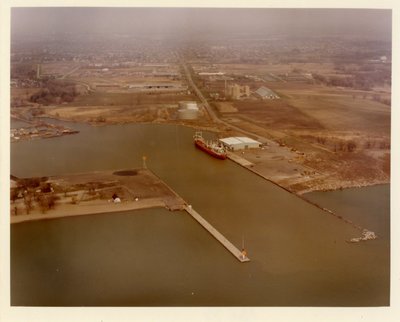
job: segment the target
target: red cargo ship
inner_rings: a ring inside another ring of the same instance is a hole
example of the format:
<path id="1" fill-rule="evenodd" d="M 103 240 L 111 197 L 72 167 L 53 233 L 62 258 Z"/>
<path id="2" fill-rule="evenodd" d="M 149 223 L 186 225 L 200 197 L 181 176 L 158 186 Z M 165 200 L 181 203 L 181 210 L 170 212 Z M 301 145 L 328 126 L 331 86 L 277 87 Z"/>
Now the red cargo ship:
<path id="1" fill-rule="evenodd" d="M 196 132 L 194 136 L 194 142 L 197 148 L 198 148 L 209 154 L 214 157 L 223 160 L 227 158 L 227 154 L 225 149 L 222 145 L 217 142 L 213 141 L 208 142 L 202 137 L 202 133 L 200 132 Z"/>

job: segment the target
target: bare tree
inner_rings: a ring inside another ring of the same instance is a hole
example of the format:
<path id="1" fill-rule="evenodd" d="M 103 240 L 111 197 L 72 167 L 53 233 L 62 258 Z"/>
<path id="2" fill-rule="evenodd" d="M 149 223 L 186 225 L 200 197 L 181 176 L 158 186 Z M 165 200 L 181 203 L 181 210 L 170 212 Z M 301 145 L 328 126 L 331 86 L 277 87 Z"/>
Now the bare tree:
<path id="1" fill-rule="evenodd" d="M 348 141 L 347 144 L 347 151 L 349 152 L 353 152 L 356 148 L 357 146 L 355 142 L 353 141 Z"/>
<path id="2" fill-rule="evenodd" d="M 47 211 L 48 207 L 48 203 L 47 198 L 43 195 L 42 194 L 37 197 L 37 202 L 40 209 L 43 214 Z"/>
<path id="3" fill-rule="evenodd" d="M 18 196 L 19 192 L 18 189 L 15 188 L 11 190 L 10 194 L 10 198 L 13 204 L 18 198 Z"/>
<path id="4" fill-rule="evenodd" d="M 48 195 L 47 196 L 47 205 L 49 210 L 52 209 L 54 209 L 56 205 L 56 201 L 60 198 L 58 196 L 53 193 Z"/>
<path id="5" fill-rule="evenodd" d="M 322 137 L 317 137 L 317 142 L 320 144 L 325 145 L 326 141 L 326 138 Z"/>
<path id="6" fill-rule="evenodd" d="M 26 212 L 28 215 L 33 208 L 33 200 L 31 195 L 30 194 L 26 194 L 24 197 L 24 203 Z"/>

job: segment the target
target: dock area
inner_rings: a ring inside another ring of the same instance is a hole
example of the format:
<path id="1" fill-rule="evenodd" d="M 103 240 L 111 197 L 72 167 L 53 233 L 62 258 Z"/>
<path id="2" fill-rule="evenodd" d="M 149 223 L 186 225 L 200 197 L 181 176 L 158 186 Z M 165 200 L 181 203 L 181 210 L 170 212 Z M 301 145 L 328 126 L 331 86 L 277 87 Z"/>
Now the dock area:
<path id="1" fill-rule="evenodd" d="M 228 150 L 227 154 L 228 158 L 233 161 L 244 167 L 250 167 L 254 165 L 253 163 L 243 158 L 232 152 L 229 152 Z"/>
<path id="2" fill-rule="evenodd" d="M 198 213 L 190 206 L 187 206 L 183 209 L 188 213 L 201 225 L 216 239 L 228 250 L 241 262 L 248 262 L 251 260 L 245 255 L 238 249 L 228 240 L 209 223 Z"/>

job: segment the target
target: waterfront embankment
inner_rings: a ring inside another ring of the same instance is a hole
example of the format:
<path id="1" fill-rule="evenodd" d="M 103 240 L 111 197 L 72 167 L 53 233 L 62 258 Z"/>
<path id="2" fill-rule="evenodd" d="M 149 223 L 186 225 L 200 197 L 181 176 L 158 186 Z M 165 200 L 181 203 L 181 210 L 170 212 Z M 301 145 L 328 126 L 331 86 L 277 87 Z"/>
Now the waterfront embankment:
<path id="1" fill-rule="evenodd" d="M 21 223 L 21 222 L 61 218 L 106 213 L 110 213 L 151 208 L 162 207 L 166 207 L 164 200 L 161 198 L 150 198 L 136 201 L 125 201 L 120 203 L 108 202 L 103 200 L 87 201 L 82 204 L 76 205 L 63 203 L 59 205 L 53 210 L 43 213 L 34 212 L 29 214 L 18 215 L 14 215 L 10 217 L 11 224 Z"/>
<path id="2" fill-rule="evenodd" d="M 11 214 L 10 223 L 39 220 L 104 213 L 108 213 L 159 207 L 164 207 L 170 210 L 182 210 L 186 203 L 152 172 L 146 169 L 96 172 L 40 178 L 33 178 L 17 179 L 11 192 L 13 199 L 10 208 Z"/>
<path id="3" fill-rule="evenodd" d="M 316 207 L 333 216 L 340 220 L 344 221 L 345 223 L 349 224 L 361 232 L 362 236 L 361 237 L 353 238 L 348 241 L 352 242 L 357 242 L 376 239 L 377 235 L 373 232 L 361 226 L 349 219 L 348 219 L 325 207 L 323 207 L 317 203 L 310 200 L 303 196 L 303 194 L 296 193 L 290 190 L 286 187 L 280 184 L 268 177 L 265 173 L 254 168 L 252 163 L 244 158 L 236 154 L 232 153 L 228 153 L 228 158 L 234 162 L 247 169 L 255 174 L 272 183 L 278 186 L 282 189 L 290 193 L 295 195 L 299 198 L 306 202 L 311 204 Z"/>

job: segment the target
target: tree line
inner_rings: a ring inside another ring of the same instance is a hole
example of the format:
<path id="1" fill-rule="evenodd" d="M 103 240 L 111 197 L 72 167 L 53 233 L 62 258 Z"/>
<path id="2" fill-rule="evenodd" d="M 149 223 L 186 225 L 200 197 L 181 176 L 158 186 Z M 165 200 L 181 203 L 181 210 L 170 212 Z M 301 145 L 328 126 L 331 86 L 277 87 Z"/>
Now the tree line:
<path id="1" fill-rule="evenodd" d="M 35 178 L 17 179 L 17 187 L 11 189 L 10 198 L 13 204 L 14 204 L 16 200 L 22 198 L 25 209 L 26 214 L 28 214 L 37 206 L 43 214 L 48 210 L 55 209 L 56 203 L 60 198 L 57 196 L 52 188 L 51 184 L 47 182 L 48 178 L 46 177 L 42 177 L 40 178 Z M 15 204 L 13 208 L 14 216 L 19 214 L 18 208 Z"/>
<path id="2" fill-rule="evenodd" d="M 30 100 L 32 102 L 44 105 L 56 104 L 60 104 L 64 102 L 71 102 L 79 95 L 79 91 L 77 89 L 75 84 L 70 82 L 63 81 L 57 80 L 48 80 L 43 83 L 43 87 L 37 92 L 31 95 Z"/>

